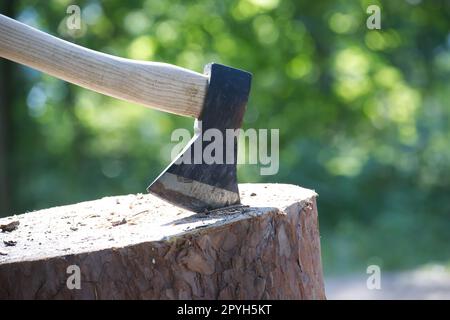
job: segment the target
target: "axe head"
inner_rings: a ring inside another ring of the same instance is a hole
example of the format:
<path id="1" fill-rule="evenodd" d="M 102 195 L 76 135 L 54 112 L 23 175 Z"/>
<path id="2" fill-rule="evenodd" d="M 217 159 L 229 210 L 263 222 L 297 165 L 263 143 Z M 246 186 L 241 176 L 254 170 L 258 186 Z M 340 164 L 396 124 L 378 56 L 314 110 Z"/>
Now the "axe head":
<path id="1" fill-rule="evenodd" d="M 240 203 L 236 172 L 237 154 L 237 134 L 229 134 L 233 131 L 237 133 L 241 126 L 251 86 L 251 73 L 213 63 L 205 66 L 205 72 L 209 77 L 209 85 L 200 117 L 196 123 L 194 136 L 184 149 L 146 190 L 174 204 L 188 209 L 197 212 L 219 208 Z M 218 161 L 211 162 L 204 158 L 204 151 L 212 143 L 216 143 L 213 153 Z M 211 137 L 210 142 L 203 141 L 204 133 L 211 129 L 216 134 L 221 134 L 223 141 L 218 141 Z M 217 152 L 222 155 L 217 158 Z"/>

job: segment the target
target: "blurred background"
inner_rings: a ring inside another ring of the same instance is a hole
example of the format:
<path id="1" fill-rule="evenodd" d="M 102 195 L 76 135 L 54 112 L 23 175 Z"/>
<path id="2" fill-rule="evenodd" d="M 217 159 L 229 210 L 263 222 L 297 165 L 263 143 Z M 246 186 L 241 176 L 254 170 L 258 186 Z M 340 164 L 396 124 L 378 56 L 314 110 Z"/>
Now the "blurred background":
<path id="1" fill-rule="evenodd" d="M 89 1 L 73 0 L 1 0 L 0 12 L 49 33 L 92 49 L 128 58 L 167 62 L 202 72 L 205 63 L 214 61 L 250 71 L 255 75 L 244 128 L 280 128 L 280 172 L 273 176 L 260 176 L 258 166 L 242 165 L 239 169 L 240 182 L 279 182 L 295 184 L 317 190 L 324 269 L 333 297 L 339 297 L 338 289 L 351 283 L 341 275 L 357 275 L 365 279 L 367 265 L 378 264 L 382 271 L 393 275 L 407 271 L 439 270 L 448 284 L 450 258 L 450 2 L 410 0 L 388 1 L 366 1 L 228 0 L 222 1 L 128 0 Z M 112 195 L 144 192 L 147 185 L 168 164 L 172 145 L 170 135 L 174 128 L 192 128 L 193 120 L 152 110 L 106 97 L 2 59 L 0 65 L 0 217 Z M 366 27 L 367 7 L 373 3 L 381 7 L 381 30 L 370 30 Z M 81 30 L 67 30 L 67 7 L 72 4 L 81 7 Z"/>

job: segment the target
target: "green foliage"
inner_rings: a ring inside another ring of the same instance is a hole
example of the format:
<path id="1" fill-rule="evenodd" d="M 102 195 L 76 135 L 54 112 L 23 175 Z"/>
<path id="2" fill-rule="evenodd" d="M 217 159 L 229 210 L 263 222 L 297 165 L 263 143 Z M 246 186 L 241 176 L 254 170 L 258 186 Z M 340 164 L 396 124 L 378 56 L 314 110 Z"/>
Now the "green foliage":
<path id="1" fill-rule="evenodd" d="M 319 1 L 313 2 L 289 0 L 163 1 L 73 1 L 63 0 L 41 1 L 15 1 L 16 17 L 43 30 L 92 49 L 130 58 L 168 62 L 201 72 L 206 63 L 214 61 L 251 71 L 254 75 L 251 98 L 245 120 L 245 127 L 280 129 L 280 173 L 274 176 L 259 176 L 253 166 L 240 166 L 239 173 L 242 182 L 282 182 L 296 184 L 317 190 L 325 267 L 327 272 L 364 268 L 373 260 L 387 268 L 407 267 L 431 260 L 448 260 L 450 250 L 450 148 L 449 111 L 450 91 L 450 3 L 446 1 Z M 93 93 L 23 67 L 17 67 L 13 105 L 13 152 L 10 156 L 14 213 L 116 194 L 144 192 L 147 185 L 168 163 L 171 148 L 170 135 L 174 128 L 192 126 L 192 120 L 154 111 Z M 82 30 L 71 37 L 64 28 L 67 5 L 77 3 L 83 11 Z M 381 6 L 382 30 L 366 29 L 366 6 L 375 3 Z"/>

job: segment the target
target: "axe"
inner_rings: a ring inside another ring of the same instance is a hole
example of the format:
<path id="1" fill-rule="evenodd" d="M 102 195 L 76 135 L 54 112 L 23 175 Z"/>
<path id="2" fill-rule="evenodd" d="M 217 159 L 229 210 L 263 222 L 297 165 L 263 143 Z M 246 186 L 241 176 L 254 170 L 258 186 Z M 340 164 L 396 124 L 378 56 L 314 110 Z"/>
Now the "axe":
<path id="1" fill-rule="evenodd" d="M 178 157 L 165 169 L 146 190 L 176 205 L 198 212 L 239 204 L 240 200 L 236 173 L 237 151 L 237 135 L 232 136 L 233 141 L 223 142 L 222 157 L 228 160 L 221 163 L 207 163 L 198 160 L 198 156 L 202 157 L 205 146 L 202 140 L 202 133 L 209 129 L 217 129 L 225 138 L 227 129 L 238 130 L 241 126 L 250 90 L 251 80 L 251 73 L 214 63 L 207 65 L 203 74 L 175 66 L 163 63 L 130 60 L 94 51 L 55 37 L 0 14 L 0 57 L 23 64 L 64 80 L 103 94 L 174 114 L 194 117 L 201 122 L 201 126 L 197 126 L 194 136 Z M 201 155 L 194 153 L 196 143 L 201 144 Z M 232 144 L 232 148 L 226 148 L 227 144 Z"/>

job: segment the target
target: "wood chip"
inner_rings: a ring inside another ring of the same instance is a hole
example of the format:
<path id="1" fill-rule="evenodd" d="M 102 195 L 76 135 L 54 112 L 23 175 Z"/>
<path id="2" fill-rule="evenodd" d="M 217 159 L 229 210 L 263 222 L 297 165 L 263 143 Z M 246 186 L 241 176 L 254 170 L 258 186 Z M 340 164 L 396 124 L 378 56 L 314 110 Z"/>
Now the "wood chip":
<path id="1" fill-rule="evenodd" d="M 236 209 L 242 209 L 250 207 L 247 205 L 237 204 L 239 205 L 233 205 L 221 208 L 206 211 L 205 214 L 215 214 L 226 213 L 230 214 L 230 212 L 234 214 L 234 213 L 238 213 L 241 211 L 237 210 L 236 212 Z"/>
<path id="2" fill-rule="evenodd" d="M 17 241 L 11 240 L 3 240 L 3 243 L 7 246 L 15 246 L 17 243 Z"/>
<path id="3" fill-rule="evenodd" d="M 125 224 L 127 223 L 127 221 L 124 217 L 123 219 L 119 221 L 115 221 L 111 222 L 111 223 L 113 227 Z"/>
<path id="4" fill-rule="evenodd" d="M 7 224 L 1 225 L 0 226 L 0 230 L 1 228 L 2 232 L 11 232 L 17 229 L 20 223 L 19 221 L 12 221 L 12 222 Z"/>

